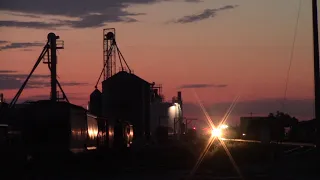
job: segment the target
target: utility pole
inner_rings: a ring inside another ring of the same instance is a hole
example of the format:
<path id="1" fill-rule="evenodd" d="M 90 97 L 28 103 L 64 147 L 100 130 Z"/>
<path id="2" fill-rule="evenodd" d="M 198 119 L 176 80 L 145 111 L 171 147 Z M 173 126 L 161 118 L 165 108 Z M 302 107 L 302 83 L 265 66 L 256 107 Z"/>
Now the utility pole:
<path id="1" fill-rule="evenodd" d="M 317 130 L 316 139 L 316 144 L 319 151 L 320 147 L 320 88 L 319 63 L 319 54 L 318 25 L 318 15 L 317 0 L 312 0 L 312 4 L 313 30 L 313 37 L 314 57 L 314 81 L 315 105 L 315 116 L 317 127 L 316 125 Z"/>

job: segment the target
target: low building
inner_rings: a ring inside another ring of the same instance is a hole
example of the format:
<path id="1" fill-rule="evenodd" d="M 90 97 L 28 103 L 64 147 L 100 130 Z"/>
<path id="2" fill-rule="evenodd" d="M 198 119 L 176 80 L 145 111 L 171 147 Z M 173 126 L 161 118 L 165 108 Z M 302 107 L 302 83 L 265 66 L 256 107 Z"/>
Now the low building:
<path id="1" fill-rule="evenodd" d="M 155 102 L 151 104 L 150 109 L 150 128 L 151 136 L 155 136 L 158 127 L 163 127 L 168 128 L 169 126 L 169 109 L 171 105 L 172 107 L 172 103 L 166 102 Z"/>
<path id="2" fill-rule="evenodd" d="M 150 106 L 150 123 L 151 135 L 152 133 L 154 139 L 158 139 L 159 138 L 163 140 L 169 138 L 167 137 L 172 136 L 175 134 L 181 134 L 185 133 L 183 120 L 181 94 L 181 92 L 178 92 L 178 97 L 179 97 L 178 101 L 177 98 L 173 98 L 173 102 L 164 102 L 162 98 L 155 98 L 160 100 L 153 101 Z M 155 96 L 159 96 L 157 91 L 155 91 Z M 161 137 L 155 137 L 157 136 L 163 136 Z"/>
<path id="3" fill-rule="evenodd" d="M 296 124 L 297 125 L 292 126 L 291 130 L 289 132 L 289 139 L 290 141 L 299 142 L 303 142 L 312 143 L 316 141 L 316 121 L 314 118 L 313 120 L 305 121 L 301 121 Z"/>
<path id="4" fill-rule="evenodd" d="M 261 141 L 268 142 L 272 140 L 278 141 L 279 140 L 284 136 L 284 127 L 281 127 L 279 123 L 276 119 L 268 117 L 241 117 L 240 120 L 240 136 L 242 139 L 257 140 Z"/>

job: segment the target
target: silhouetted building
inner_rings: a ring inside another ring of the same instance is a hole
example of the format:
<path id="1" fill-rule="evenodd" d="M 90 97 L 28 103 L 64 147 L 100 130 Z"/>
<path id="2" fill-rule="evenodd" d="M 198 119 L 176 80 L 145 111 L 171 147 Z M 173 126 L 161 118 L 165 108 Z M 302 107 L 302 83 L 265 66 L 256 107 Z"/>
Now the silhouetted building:
<path id="1" fill-rule="evenodd" d="M 0 102 L 0 124 L 3 123 L 8 123 L 7 120 L 7 116 L 6 118 L 7 114 L 6 114 L 8 110 L 8 104 L 4 102 Z"/>
<path id="2" fill-rule="evenodd" d="M 25 118 L 23 113 L 22 113 L 24 108 L 28 106 L 29 104 L 27 101 L 26 103 L 18 104 L 15 105 L 14 108 L 9 108 L 8 104 L 5 103 L 3 104 L 4 106 L 1 113 L 1 117 L 0 120 L 9 125 L 14 129 L 21 129 L 21 126 L 24 118 Z"/>
<path id="3" fill-rule="evenodd" d="M 157 128 L 160 127 L 168 128 L 169 126 L 169 109 L 172 105 L 172 103 L 166 102 L 155 102 L 151 104 L 150 113 L 151 118 L 150 119 L 151 135 L 155 135 L 157 131 Z"/>
<path id="4" fill-rule="evenodd" d="M 281 127 L 281 124 L 275 119 L 268 117 L 241 117 L 240 120 L 240 136 L 243 138 L 241 139 L 259 140 L 261 141 L 268 142 L 271 140 L 280 140 L 283 138 L 284 134 L 284 127 Z"/>
<path id="5" fill-rule="evenodd" d="M 290 141 L 301 142 L 307 142 L 311 143 L 315 142 L 316 138 L 316 121 L 314 118 L 313 120 L 305 121 L 298 122 L 296 125 L 292 126 L 290 131 L 289 134 L 289 139 Z"/>
<path id="6" fill-rule="evenodd" d="M 121 71 L 102 82 L 102 116 L 108 119 L 112 119 L 114 122 L 118 120 L 130 122 L 133 126 L 134 130 L 134 139 L 140 139 L 149 138 L 150 130 L 150 83 L 133 74 L 128 73 L 124 71 Z"/>

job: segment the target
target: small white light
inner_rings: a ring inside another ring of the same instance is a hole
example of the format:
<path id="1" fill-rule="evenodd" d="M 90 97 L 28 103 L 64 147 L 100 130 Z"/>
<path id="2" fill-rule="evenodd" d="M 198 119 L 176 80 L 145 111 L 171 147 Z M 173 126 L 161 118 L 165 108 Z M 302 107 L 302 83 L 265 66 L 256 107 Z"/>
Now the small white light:
<path id="1" fill-rule="evenodd" d="M 222 130 L 223 129 L 229 128 L 227 127 L 229 126 L 224 124 L 220 126 Z"/>

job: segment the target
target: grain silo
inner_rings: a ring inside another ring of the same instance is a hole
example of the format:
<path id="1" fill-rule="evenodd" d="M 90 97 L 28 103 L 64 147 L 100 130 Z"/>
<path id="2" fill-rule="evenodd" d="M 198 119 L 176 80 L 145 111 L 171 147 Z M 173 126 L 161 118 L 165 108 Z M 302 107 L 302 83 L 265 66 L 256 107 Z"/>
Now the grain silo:
<path id="1" fill-rule="evenodd" d="M 129 122 L 133 125 L 134 133 L 134 141 L 138 139 L 148 139 L 150 132 L 150 83 L 133 74 L 129 73 L 125 71 L 120 71 L 120 72 L 110 77 L 102 82 L 102 116 L 114 121 L 125 121 Z"/>

